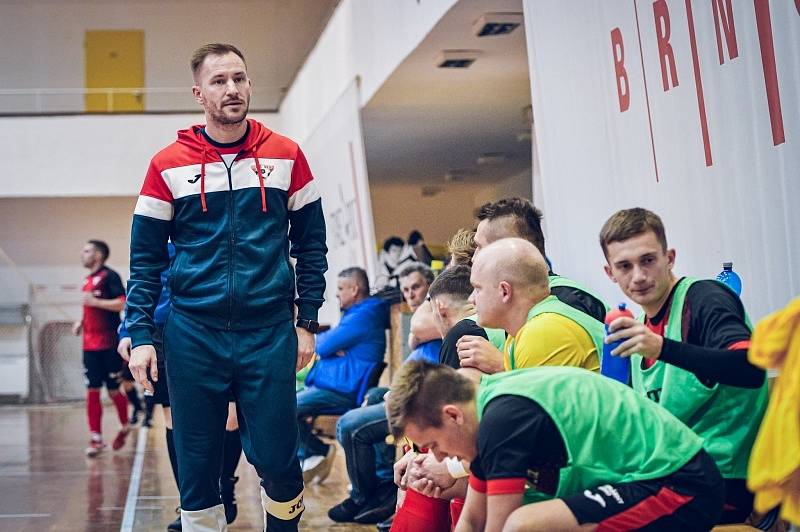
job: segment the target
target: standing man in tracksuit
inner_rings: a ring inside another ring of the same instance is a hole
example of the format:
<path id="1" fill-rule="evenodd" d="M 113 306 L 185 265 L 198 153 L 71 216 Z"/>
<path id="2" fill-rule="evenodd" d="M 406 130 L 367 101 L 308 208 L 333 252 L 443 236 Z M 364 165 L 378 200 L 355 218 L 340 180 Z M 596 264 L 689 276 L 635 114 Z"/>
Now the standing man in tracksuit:
<path id="1" fill-rule="evenodd" d="M 304 507 L 302 474 L 296 456 L 298 441 L 295 394 L 295 371 L 308 363 L 313 353 L 318 310 L 323 301 L 326 264 L 325 227 L 321 201 L 306 159 L 297 144 L 247 117 L 251 87 L 242 53 L 230 44 L 209 44 L 195 51 L 191 62 L 194 98 L 204 108 L 206 124 L 179 131 L 177 140 L 153 157 L 136 206 L 131 235 L 131 272 L 126 323 L 132 340 L 131 367 L 134 376 L 149 390 L 158 378 L 152 318 L 160 289 L 159 275 L 169 264 L 166 243 L 170 237 L 177 250 L 170 274 L 173 307 L 163 331 L 179 472 L 183 528 L 190 531 L 225 530 L 225 518 L 218 483 L 229 391 L 236 398 L 244 453 L 261 477 L 265 524 L 270 530 L 296 530 Z M 289 261 L 291 255 L 297 261 L 294 270 Z"/>

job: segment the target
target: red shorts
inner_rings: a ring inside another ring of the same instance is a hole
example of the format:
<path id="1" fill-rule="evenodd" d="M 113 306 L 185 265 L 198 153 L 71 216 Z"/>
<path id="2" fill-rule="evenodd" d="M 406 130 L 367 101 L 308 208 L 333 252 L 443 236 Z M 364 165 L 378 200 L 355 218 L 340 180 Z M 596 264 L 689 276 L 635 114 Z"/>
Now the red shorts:
<path id="1" fill-rule="evenodd" d="M 396 512 L 390 532 L 450 532 L 450 501 L 442 499 L 428 497 L 408 488 L 402 505 Z"/>

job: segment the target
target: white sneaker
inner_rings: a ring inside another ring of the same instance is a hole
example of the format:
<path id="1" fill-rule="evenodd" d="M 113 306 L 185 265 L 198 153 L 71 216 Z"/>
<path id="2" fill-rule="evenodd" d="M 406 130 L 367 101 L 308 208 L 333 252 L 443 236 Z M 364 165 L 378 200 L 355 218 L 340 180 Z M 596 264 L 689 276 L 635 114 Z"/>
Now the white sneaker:
<path id="1" fill-rule="evenodd" d="M 325 456 L 317 455 L 312 456 L 305 459 L 302 466 L 303 472 L 304 483 L 309 484 L 316 478 L 318 483 L 322 483 L 330 473 L 333 465 L 336 452 L 336 445 L 332 444 L 329 447 L 328 452 Z"/>

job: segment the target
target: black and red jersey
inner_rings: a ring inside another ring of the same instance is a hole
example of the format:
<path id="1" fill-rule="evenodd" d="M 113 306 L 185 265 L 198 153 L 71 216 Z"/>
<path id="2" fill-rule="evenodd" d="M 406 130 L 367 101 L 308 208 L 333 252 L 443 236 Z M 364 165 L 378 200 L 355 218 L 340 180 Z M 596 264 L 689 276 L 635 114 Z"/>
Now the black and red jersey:
<path id="1" fill-rule="evenodd" d="M 97 351 L 115 348 L 117 344 L 117 330 L 120 323 L 119 313 L 83 305 L 83 350 L 88 351 Z M 90 293 L 99 299 L 110 299 L 125 298 L 125 289 L 119 275 L 108 267 L 104 266 L 97 271 L 86 276 L 83 286 L 82 291 Z"/>

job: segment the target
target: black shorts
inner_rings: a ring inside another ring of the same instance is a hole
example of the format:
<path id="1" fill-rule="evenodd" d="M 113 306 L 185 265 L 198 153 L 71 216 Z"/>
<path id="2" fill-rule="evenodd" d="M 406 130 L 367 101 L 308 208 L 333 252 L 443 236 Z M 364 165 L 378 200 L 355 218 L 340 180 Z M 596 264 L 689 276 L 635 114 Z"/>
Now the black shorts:
<path id="1" fill-rule="evenodd" d="M 119 380 L 121 381 L 136 382 L 128 366 L 128 364 L 123 361 L 119 375 Z"/>
<path id="2" fill-rule="evenodd" d="M 108 390 L 116 390 L 119 386 L 118 378 L 124 362 L 116 349 L 112 349 L 93 351 L 83 351 L 83 362 L 85 370 L 85 380 L 88 388 L 101 388 L 104 383 Z"/>
<path id="3" fill-rule="evenodd" d="M 164 407 L 169 407 L 170 403 L 164 352 L 163 345 L 163 326 L 156 326 L 152 336 L 153 344 L 156 351 L 157 359 L 158 381 L 154 383 L 154 392 L 153 397 L 156 404 L 160 404 Z"/>
<path id="4" fill-rule="evenodd" d="M 562 499 L 573 513 L 579 524 L 598 523 L 598 531 L 636 530 L 659 531 L 708 531 L 717 523 L 722 513 L 725 493 L 724 483 L 716 464 L 706 451 L 701 450 L 683 467 L 669 476 L 645 481 L 602 485 Z"/>

